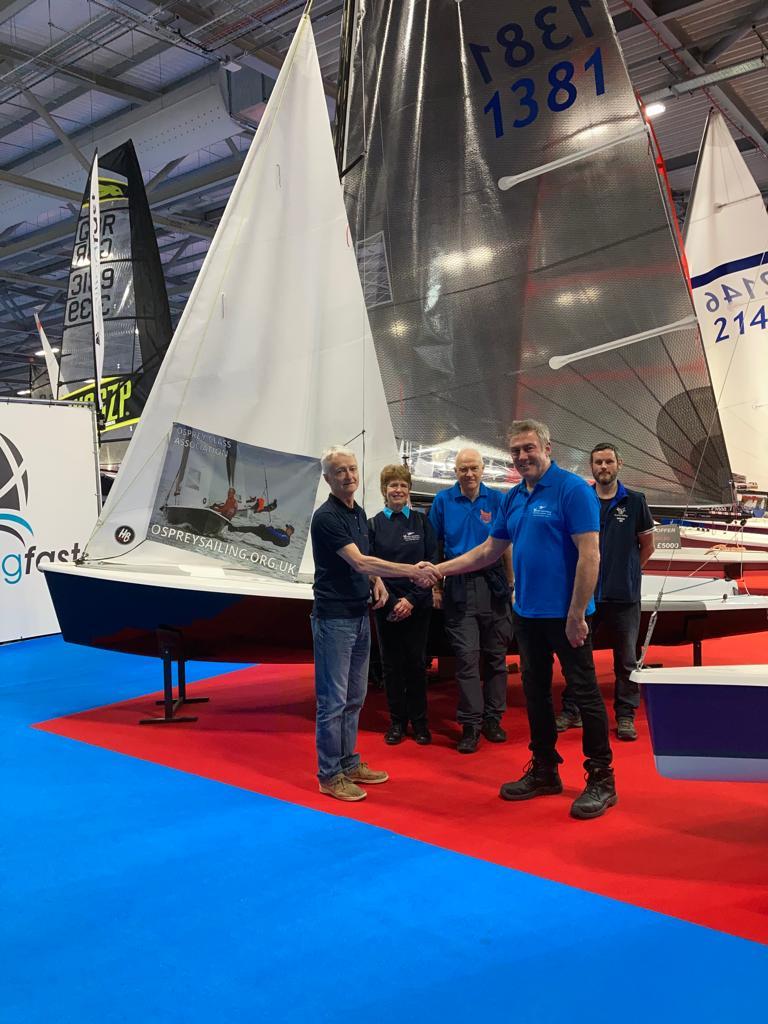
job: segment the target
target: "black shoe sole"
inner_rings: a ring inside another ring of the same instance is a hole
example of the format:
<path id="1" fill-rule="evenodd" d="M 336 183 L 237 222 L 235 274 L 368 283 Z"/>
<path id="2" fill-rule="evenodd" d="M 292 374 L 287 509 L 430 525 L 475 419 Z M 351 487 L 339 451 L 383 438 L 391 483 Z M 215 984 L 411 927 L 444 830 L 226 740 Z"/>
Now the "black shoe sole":
<path id="1" fill-rule="evenodd" d="M 476 744 L 471 747 L 463 748 L 460 746 L 456 747 L 458 753 L 467 755 L 476 753 L 480 744 Z"/>
<path id="2" fill-rule="evenodd" d="M 577 820 L 590 820 L 601 816 L 611 807 L 616 805 L 618 801 L 618 797 L 615 794 L 613 797 L 608 799 L 601 809 L 593 813 L 574 812 L 573 806 L 571 809 L 570 816 Z"/>
<path id="3" fill-rule="evenodd" d="M 394 737 L 389 737 L 385 735 L 384 740 L 387 745 L 398 745 L 406 739 L 405 734 L 404 734 L 396 738 Z"/>
<path id="4" fill-rule="evenodd" d="M 638 735 L 622 735 L 621 733 L 617 733 L 617 737 L 620 741 L 625 742 L 633 742 L 638 739 Z"/>
<path id="5" fill-rule="evenodd" d="M 502 786 L 500 790 L 499 795 L 501 799 L 511 802 L 517 802 L 532 799 L 540 796 L 555 795 L 562 794 L 563 788 L 562 783 L 558 786 L 540 787 L 533 791 L 520 795 L 506 795 Z"/>
<path id="6" fill-rule="evenodd" d="M 432 736 L 415 736 L 414 738 L 416 743 L 419 745 L 430 745 L 432 742 Z"/>

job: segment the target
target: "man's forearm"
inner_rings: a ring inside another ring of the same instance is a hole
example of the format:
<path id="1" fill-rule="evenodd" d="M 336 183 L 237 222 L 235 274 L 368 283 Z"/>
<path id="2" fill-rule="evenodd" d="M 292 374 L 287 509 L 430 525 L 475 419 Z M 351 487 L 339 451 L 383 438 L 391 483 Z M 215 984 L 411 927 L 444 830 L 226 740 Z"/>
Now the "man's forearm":
<path id="1" fill-rule="evenodd" d="M 492 564 L 498 560 L 499 554 L 492 549 L 487 540 L 480 545 L 461 555 L 439 564 L 436 568 L 445 576 L 452 576 L 479 570 Z"/>
<path id="2" fill-rule="evenodd" d="M 416 573 L 416 566 L 409 564 L 389 562 L 374 556 L 361 555 L 360 559 L 356 561 L 354 568 L 359 572 L 373 577 L 377 576 L 385 578 L 402 578 L 413 579 Z"/>
<path id="3" fill-rule="evenodd" d="M 599 568 L 599 557 L 591 554 L 580 554 L 577 564 L 573 589 L 568 615 L 579 618 L 583 618 L 587 607 L 596 587 Z"/>

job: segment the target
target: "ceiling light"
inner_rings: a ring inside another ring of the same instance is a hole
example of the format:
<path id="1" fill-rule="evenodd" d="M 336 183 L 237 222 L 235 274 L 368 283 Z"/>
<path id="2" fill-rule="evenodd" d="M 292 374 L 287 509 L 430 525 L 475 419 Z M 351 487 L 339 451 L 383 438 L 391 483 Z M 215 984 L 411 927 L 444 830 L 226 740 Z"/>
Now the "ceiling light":
<path id="1" fill-rule="evenodd" d="M 646 118 L 652 118 L 665 112 L 666 108 L 665 104 L 658 102 L 654 102 L 645 107 L 645 114 Z"/>
<path id="2" fill-rule="evenodd" d="M 222 66 L 224 70 L 234 73 L 239 71 L 242 69 L 241 65 L 232 59 L 227 58 L 222 61 Z"/>
<path id="3" fill-rule="evenodd" d="M 34 354 L 37 356 L 42 356 L 46 355 L 45 350 L 41 349 L 42 350 L 37 350 Z M 58 347 L 54 347 L 50 350 L 54 353 L 59 353 L 60 349 Z"/>
<path id="4" fill-rule="evenodd" d="M 23 389 L 25 390 L 21 390 L 17 391 L 17 395 L 20 396 L 26 396 L 31 394 L 31 390 L 29 389 Z"/>

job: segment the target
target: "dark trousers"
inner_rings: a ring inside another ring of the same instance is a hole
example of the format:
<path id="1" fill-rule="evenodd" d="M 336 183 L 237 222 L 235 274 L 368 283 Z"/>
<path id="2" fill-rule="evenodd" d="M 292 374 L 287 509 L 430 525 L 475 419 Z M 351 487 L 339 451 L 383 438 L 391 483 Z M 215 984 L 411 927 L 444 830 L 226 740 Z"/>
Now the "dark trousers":
<path id="1" fill-rule="evenodd" d="M 514 629 L 521 660 L 522 678 L 531 735 L 530 749 L 538 762 L 551 765 L 563 762 L 556 750 L 557 734 L 552 696 L 553 655 L 557 655 L 573 701 L 581 714 L 583 725 L 582 742 L 586 769 L 608 767 L 612 762 L 607 712 L 598 687 L 594 666 L 591 631 L 583 647 L 573 648 L 565 634 L 565 619 L 523 617 L 513 612 Z"/>
<path id="2" fill-rule="evenodd" d="M 484 577 L 479 574 L 466 577 L 466 603 L 460 610 L 445 602 L 445 628 L 456 659 L 456 678 L 459 688 L 457 719 L 460 724 L 480 728 L 484 719 L 500 721 L 506 709 L 507 676 L 506 657 L 511 636 L 510 601 L 494 597 Z"/>
<path id="3" fill-rule="evenodd" d="M 599 602 L 597 606 L 592 626 L 596 641 L 602 646 L 608 645 L 612 646 L 615 679 L 614 690 L 614 711 L 617 719 L 622 717 L 633 718 L 640 703 L 640 685 L 631 681 L 630 674 L 637 668 L 637 643 L 640 629 L 641 609 L 640 602 L 621 603 L 615 602 Z M 572 714 L 576 711 L 575 703 L 567 685 L 563 693 L 563 709 Z"/>
<path id="4" fill-rule="evenodd" d="M 415 609 L 409 617 L 399 622 L 388 622 L 384 608 L 376 612 L 376 621 L 385 690 L 392 722 L 404 727 L 409 723 L 427 725 L 426 662 L 426 651 L 431 609 Z"/>

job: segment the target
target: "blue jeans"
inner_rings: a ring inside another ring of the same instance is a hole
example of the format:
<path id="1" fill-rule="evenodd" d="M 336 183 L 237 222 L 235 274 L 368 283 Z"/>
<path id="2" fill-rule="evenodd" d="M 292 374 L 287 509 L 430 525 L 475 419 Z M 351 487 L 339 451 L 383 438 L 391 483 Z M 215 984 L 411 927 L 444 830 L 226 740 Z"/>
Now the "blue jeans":
<path id="1" fill-rule="evenodd" d="M 364 616 L 355 618 L 322 618 L 311 615 L 314 652 L 317 709 L 316 718 L 316 744 L 318 760 L 318 779 L 325 783 L 340 773 L 355 768 L 360 762 L 360 755 L 355 753 L 359 716 L 366 696 L 370 646 L 370 624 L 367 612 Z"/>

